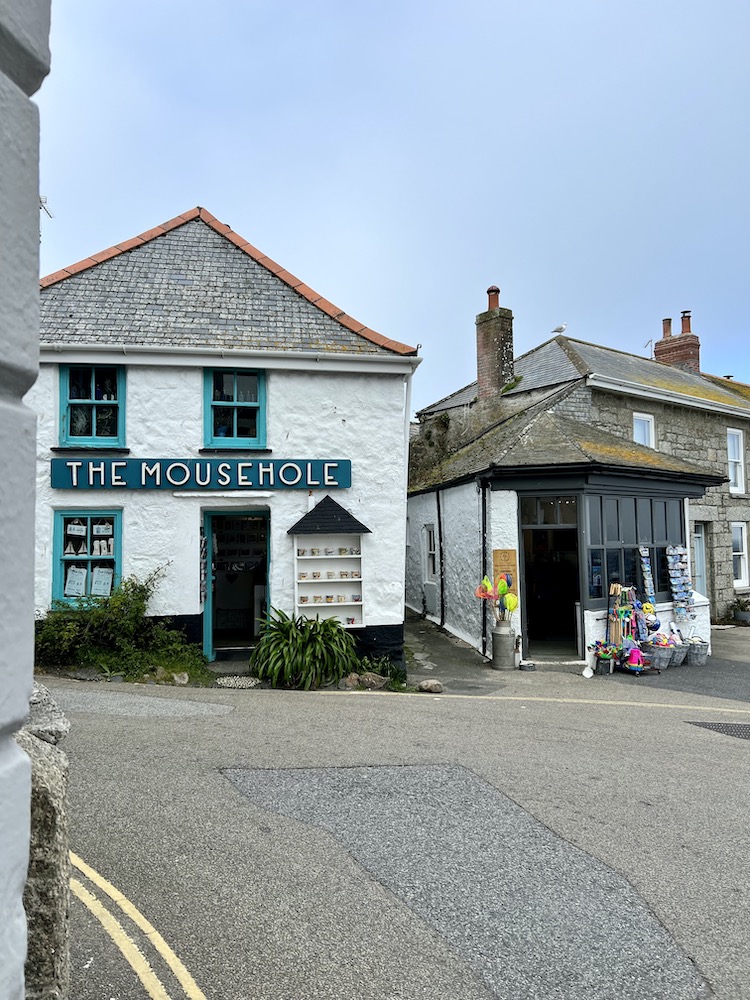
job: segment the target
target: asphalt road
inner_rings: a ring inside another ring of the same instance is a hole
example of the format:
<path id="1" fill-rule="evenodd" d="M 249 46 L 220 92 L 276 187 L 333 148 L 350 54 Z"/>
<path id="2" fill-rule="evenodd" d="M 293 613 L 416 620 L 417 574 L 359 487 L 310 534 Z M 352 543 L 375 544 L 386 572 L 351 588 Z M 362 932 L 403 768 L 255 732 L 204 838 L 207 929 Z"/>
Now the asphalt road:
<path id="1" fill-rule="evenodd" d="M 83 1000 L 136 1000 L 156 996 L 241 1000 L 444 998 L 471 1000 L 538 998 L 666 1000 L 714 996 L 734 1000 L 750 997 L 750 854 L 748 850 L 750 741 L 689 724 L 694 721 L 749 726 L 748 681 L 739 655 L 727 663 L 736 695 L 720 698 L 672 686 L 550 672 L 510 673 L 485 678 L 493 693 L 452 696 L 205 690 L 90 684 L 43 677 L 73 724 L 64 748 L 71 760 L 71 849 L 118 889 L 168 942 L 196 985 L 180 985 L 163 954 L 101 890 L 78 870 L 82 886 L 110 906 L 165 991 L 141 980 L 79 896 L 72 897 L 72 997 Z"/>

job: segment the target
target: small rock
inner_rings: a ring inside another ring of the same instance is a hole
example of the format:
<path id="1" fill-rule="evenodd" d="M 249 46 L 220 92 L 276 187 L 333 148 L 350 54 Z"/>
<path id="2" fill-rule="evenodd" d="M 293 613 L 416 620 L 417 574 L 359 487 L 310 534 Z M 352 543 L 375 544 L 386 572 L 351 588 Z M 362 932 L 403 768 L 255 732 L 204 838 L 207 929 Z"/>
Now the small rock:
<path id="1" fill-rule="evenodd" d="M 340 690 L 355 690 L 360 688 L 360 676 L 356 673 L 351 673 L 340 681 L 339 686 Z"/>
<path id="2" fill-rule="evenodd" d="M 359 676 L 359 682 L 361 686 L 367 689 L 372 690 L 380 689 L 386 686 L 388 682 L 388 678 L 372 672 L 366 672 Z"/>
<path id="3" fill-rule="evenodd" d="M 186 686 L 189 682 L 189 676 L 187 672 L 180 672 L 178 673 L 173 673 L 172 676 L 174 684 L 180 686 Z"/>
<path id="4" fill-rule="evenodd" d="M 417 690 L 421 692 L 439 694 L 444 692 L 444 686 L 439 680 L 429 678 L 422 681 L 417 685 Z"/>

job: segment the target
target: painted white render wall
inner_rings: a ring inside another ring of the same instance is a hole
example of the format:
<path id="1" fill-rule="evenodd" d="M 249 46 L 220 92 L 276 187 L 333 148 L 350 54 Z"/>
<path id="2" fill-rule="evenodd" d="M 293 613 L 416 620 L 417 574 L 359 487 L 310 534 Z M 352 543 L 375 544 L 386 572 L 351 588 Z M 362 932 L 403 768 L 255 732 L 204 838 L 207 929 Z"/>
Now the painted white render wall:
<path id="1" fill-rule="evenodd" d="M 406 603 L 409 608 L 421 614 L 424 610 L 425 586 L 425 525 L 432 524 L 437 528 L 437 507 L 435 493 L 425 493 L 409 498 L 407 506 L 409 527 L 406 554 Z M 439 605 L 436 614 L 429 617 L 439 621 Z"/>
<path id="2" fill-rule="evenodd" d="M 39 413 L 36 607 L 45 610 L 51 601 L 53 510 L 65 508 L 123 508 L 123 575 L 143 576 L 170 561 L 150 609 L 154 614 L 193 615 L 201 612 L 199 588 L 199 540 L 203 511 L 270 510 L 270 559 L 269 602 L 289 612 L 294 611 L 294 541 L 286 531 L 328 493 L 373 532 L 362 537 L 362 585 L 364 625 L 400 624 L 403 620 L 405 515 L 405 383 L 403 374 L 322 373 L 267 369 L 267 445 L 273 459 L 349 459 L 352 463 L 351 489 L 314 490 L 309 498 L 307 490 L 232 491 L 196 494 L 165 490 L 52 490 L 49 483 L 50 446 L 58 444 L 59 377 L 57 365 L 43 364 L 38 382 L 27 396 L 28 405 Z M 200 458 L 203 444 L 203 368 L 129 366 L 126 393 L 126 442 L 131 458 Z"/>
<path id="3" fill-rule="evenodd" d="M 458 637 L 481 650 L 482 620 L 485 602 L 475 596 L 475 590 L 481 581 L 482 551 L 481 495 L 473 481 L 440 492 L 441 497 L 445 578 L 445 606 L 444 611 L 445 627 Z"/>
<path id="4" fill-rule="evenodd" d="M 521 617 L 523 601 L 523 590 L 520 584 L 522 553 L 522 547 L 519 529 L 518 504 L 518 494 L 514 491 L 495 491 L 489 493 L 489 529 L 490 549 L 514 549 L 516 553 L 517 594 L 519 601 L 518 607 L 511 617 L 512 627 L 517 636 L 521 631 Z M 491 550 L 487 561 L 491 567 Z"/>
<path id="5" fill-rule="evenodd" d="M 411 496 L 408 501 L 410 545 L 407 550 L 407 606 L 418 612 L 423 612 L 425 588 L 425 525 L 431 524 L 435 526 L 437 546 L 442 538 L 444 579 L 444 606 L 441 611 L 439 598 L 440 580 L 435 580 L 438 593 L 437 614 L 427 616 L 440 623 L 449 631 L 481 651 L 483 605 L 474 593 L 481 580 L 481 496 L 473 482 L 440 491 L 440 522 L 443 529 L 438 537 L 438 498 L 435 492 Z"/>
<path id="6" fill-rule="evenodd" d="M 33 659 L 34 415 L 21 404 L 21 397 L 36 377 L 38 358 L 38 254 L 39 226 L 38 151 L 39 134 L 38 111 L 28 97 L 37 90 L 49 68 L 49 3 L 44 0 L 1 0 L 0 7 L 0 217 L 4 220 L 0 234 L 0 312 L 2 351 L 0 358 L 0 456 L 4 471 L 0 487 L 0 550 L 12 560 L 6 567 L 6 585 L 0 621 L 0 817 L 0 996 L 5 1000 L 23 1000 L 26 923 L 22 900 L 29 850 L 31 770 L 29 758 L 17 745 L 12 736 L 25 722 L 32 685 Z"/>

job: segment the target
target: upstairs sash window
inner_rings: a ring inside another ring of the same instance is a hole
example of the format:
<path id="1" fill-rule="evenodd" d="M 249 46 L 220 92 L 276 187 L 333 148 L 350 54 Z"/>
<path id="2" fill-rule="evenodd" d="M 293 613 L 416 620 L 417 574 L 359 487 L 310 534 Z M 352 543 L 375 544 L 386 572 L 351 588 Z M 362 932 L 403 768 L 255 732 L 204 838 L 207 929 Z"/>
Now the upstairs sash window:
<path id="1" fill-rule="evenodd" d="M 125 444 L 124 423 L 124 397 L 125 377 L 124 368 L 117 366 L 91 365 L 63 365 L 60 372 L 61 422 L 61 445 L 91 447 L 121 447 Z"/>
<path id="2" fill-rule="evenodd" d="M 744 436 L 742 430 L 727 429 L 727 447 L 729 479 L 729 489 L 731 493 L 745 493 Z"/>
<path id="3" fill-rule="evenodd" d="M 204 380 L 205 402 L 205 445 L 215 447 L 250 448 L 265 447 L 265 377 L 264 372 L 236 369 L 213 369 L 205 372 Z"/>

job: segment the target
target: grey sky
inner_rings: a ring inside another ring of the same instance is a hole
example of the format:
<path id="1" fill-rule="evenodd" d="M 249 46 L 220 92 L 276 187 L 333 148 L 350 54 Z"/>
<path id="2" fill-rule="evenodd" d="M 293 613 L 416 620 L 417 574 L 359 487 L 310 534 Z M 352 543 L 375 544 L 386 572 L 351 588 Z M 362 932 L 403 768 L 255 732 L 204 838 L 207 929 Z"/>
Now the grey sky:
<path id="1" fill-rule="evenodd" d="M 486 286 L 495 283 L 514 314 L 517 355 L 542 342 L 564 321 L 569 336 L 648 355 L 647 340 L 661 337 L 661 319 L 691 308 L 704 370 L 750 382 L 747 243 L 750 214 L 748 100 L 750 77 L 750 7 L 745 0 L 479 0 L 414 2 L 383 0 L 248 0 L 244 2 L 53 0 L 52 71 L 39 96 L 42 122 L 41 188 L 55 219 L 42 218 L 41 270 L 44 275 L 200 204 L 351 315 L 387 336 L 423 347 L 413 393 L 416 409 L 474 380 L 474 315 L 486 307 Z"/>

